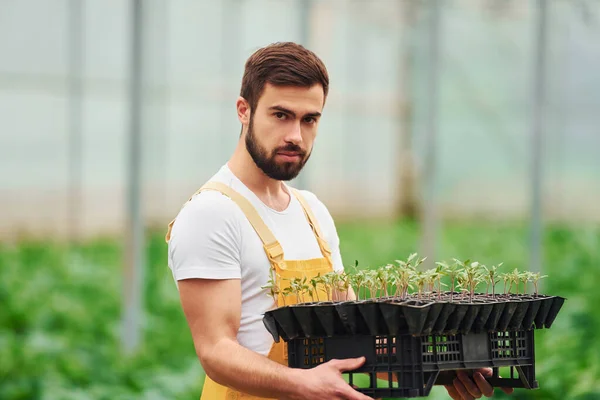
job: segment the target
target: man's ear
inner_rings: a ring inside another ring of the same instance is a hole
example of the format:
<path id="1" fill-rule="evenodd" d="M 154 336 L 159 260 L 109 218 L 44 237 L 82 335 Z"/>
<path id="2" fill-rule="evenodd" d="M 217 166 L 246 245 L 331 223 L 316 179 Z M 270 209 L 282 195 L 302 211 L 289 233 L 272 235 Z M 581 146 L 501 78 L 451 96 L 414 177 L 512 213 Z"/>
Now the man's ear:
<path id="1" fill-rule="evenodd" d="M 237 101 L 236 102 L 237 113 L 239 121 L 244 125 L 245 125 L 249 124 L 250 118 L 250 112 L 251 112 L 249 104 L 246 99 L 242 97 L 238 97 Z"/>

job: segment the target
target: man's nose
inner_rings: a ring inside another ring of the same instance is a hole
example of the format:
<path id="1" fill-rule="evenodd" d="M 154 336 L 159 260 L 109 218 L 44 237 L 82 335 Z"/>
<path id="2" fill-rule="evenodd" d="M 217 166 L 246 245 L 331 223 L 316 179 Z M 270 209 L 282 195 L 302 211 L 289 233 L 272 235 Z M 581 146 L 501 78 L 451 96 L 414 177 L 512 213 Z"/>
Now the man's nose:
<path id="1" fill-rule="evenodd" d="M 300 144 L 302 141 L 302 134 L 300 121 L 294 121 L 286 135 L 285 140 L 292 143 L 296 144 Z"/>

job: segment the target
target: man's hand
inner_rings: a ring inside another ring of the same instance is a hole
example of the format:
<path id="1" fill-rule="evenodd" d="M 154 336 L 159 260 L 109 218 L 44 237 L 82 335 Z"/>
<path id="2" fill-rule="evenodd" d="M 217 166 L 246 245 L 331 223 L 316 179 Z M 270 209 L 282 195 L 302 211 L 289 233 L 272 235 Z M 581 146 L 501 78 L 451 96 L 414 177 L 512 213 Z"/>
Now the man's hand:
<path id="1" fill-rule="evenodd" d="M 482 368 L 474 371 L 472 380 L 465 371 L 459 370 L 456 372 L 457 376 L 454 380 L 453 385 L 444 385 L 448 393 L 453 400 L 472 400 L 480 398 L 483 396 L 492 397 L 494 392 L 494 389 L 484 378 L 492 376 L 493 372 L 491 368 Z M 511 388 L 501 388 L 501 390 L 508 394 L 512 394 L 515 390 Z"/>
<path id="2" fill-rule="evenodd" d="M 351 371 L 363 365 L 365 361 L 364 357 L 340 360 L 331 360 L 314 368 L 306 370 L 299 370 L 298 379 L 302 379 L 304 388 L 298 397 L 294 396 L 284 400 L 373 400 L 372 398 L 362 394 L 351 387 L 342 377 L 342 372 Z"/>

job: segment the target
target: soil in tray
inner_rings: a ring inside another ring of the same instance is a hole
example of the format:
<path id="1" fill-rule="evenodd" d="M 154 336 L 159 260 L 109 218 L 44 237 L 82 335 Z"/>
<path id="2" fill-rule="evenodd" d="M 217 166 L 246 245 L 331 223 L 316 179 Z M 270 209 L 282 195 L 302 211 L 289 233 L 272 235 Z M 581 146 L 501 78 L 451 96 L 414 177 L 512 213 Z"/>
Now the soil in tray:
<path id="1" fill-rule="evenodd" d="M 428 294 L 421 297 L 421 300 L 429 302 L 432 301 L 440 302 L 465 303 L 471 303 L 471 296 L 467 293 L 462 293 L 454 292 L 453 296 L 449 292 L 445 292 L 440 295 L 435 293 L 431 295 Z M 490 294 L 480 293 L 475 293 L 472 298 L 472 303 L 486 303 L 490 302 L 495 303 L 500 300 L 500 295 L 496 294 L 496 297 L 493 297 L 491 293 Z M 412 300 L 417 300 L 416 296 L 410 294 L 409 299 Z"/>

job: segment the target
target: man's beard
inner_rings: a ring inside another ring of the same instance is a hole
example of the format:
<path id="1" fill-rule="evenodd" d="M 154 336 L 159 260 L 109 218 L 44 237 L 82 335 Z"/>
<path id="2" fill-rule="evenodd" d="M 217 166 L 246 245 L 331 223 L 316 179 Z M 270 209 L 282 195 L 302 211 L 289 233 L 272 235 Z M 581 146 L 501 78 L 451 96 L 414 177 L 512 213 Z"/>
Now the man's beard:
<path id="1" fill-rule="evenodd" d="M 294 179 L 300 172 L 310 157 L 310 152 L 309 155 L 298 146 L 291 143 L 283 147 L 276 148 L 269 155 L 267 150 L 259 144 L 254 135 L 253 128 L 253 116 L 251 116 L 248 131 L 245 140 L 246 148 L 257 166 L 270 178 L 281 181 L 288 181 Z M 299 154 L 300 162 L 286 162 L 278 163 L 275 158 L 278 152 L 294 152 Z"/>

